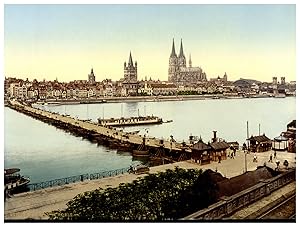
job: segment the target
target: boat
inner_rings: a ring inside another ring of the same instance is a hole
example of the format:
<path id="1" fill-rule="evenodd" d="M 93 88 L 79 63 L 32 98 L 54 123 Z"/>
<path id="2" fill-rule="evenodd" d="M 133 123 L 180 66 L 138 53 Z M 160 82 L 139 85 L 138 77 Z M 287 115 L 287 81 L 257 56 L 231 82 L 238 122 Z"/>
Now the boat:
<path id="1" fill-rule="evenodd" d="M 276 98 L 285 98 L 287 96 L 284 94 L 280 93 L 273 96 Z"/>
<path id="2" fill-rule="evenodd" d="M 123 118 L 118 118 L 102 119 L 98 118 L 98 124 L 105 126 L 121 127 L 128 126 L 142 125 L 151 124 L 159 124 L 163 123 L 162 118 L 160 118 L 156 116 L 150 116 L 142 117 L 144 116 L 141 116 L 137 117 L 133 117 L 127 118 L 121 117 Z"/>
<path id="3" fill-rule="evenodd" d="M 140 174 L 149 173 L 150 169 L 148 166 L 144 165 L 140 165 L 136 166 L 130 166 L 129 170 L 128 171 L 129 173 Z"/>
<path id="4" fill-rule="evenodd" d="M 23 176 L 20 175 L 20 169 L 18 168 L 7 168 L 9 169 L 4 169 L 4 183 L 5 189 L 9 191 L 11 194 L 21 192 L 28 191 L 28 187 L 27 186 L 30 181 L 31 180 L 27 177 Z"/>
<path id="5" fill-rule="evenodd" d="M 149 157 L 150 153 L 149 150 L 133 150 L 132 155 L 135 157 Z"/>
<path id="6" fill-rule="evenodd" d="M 174 121 L 172 120 L 168 120 L 163 123 L 170 123 Z"/>

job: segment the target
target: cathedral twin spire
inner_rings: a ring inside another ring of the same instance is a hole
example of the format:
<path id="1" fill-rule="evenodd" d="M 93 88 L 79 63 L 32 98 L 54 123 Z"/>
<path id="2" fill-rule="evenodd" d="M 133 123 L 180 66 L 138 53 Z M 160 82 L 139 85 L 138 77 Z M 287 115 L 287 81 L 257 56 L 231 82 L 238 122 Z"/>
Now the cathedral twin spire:
<path id="1" fill-rule="evenodd" d="M 183 51 L 182 38 L 181 40 L 180 53 L 178 57 L 181 58 L 179 57 L 184 57 L 185 58 Z"/>
<path id="2" fill-rule="evenodd" d="M 170 57 L 177 57 L 176 52 L 175 50 L 174 39 L 173 37 L 172 50 Z M 179 56 L 178 57 L 181 58 L 181 57 L 185 58 L 184 52 L 183 51 L 183 47 L 182 40 L 181 38 L 181 42 Z"/>
<path id="3" fill-rule="evenodd" d="M 174 39 L 173 37 L 172 51 L 170 57 L 177 57 L 175 50 Z"/>

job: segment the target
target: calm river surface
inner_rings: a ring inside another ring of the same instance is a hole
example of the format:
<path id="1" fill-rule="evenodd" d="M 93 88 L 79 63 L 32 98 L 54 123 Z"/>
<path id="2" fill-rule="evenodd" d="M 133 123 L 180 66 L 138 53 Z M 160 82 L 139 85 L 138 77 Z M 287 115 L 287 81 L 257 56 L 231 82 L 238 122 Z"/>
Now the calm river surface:
<path id="1" fill-rule="evenodd" d="M 162 117 L 164 121 L 173 119 L 173 122 L 156 125 L 133 127 L 126 128 L 125 131 L 132 131 L 139 130 L 142 136 L 148 131 L 148 135 L 160 138 L 169 139 L 171 134 L 178 141 L 187 141 L 189 134 L 201 136 L 204 142 L 208 142 L 211 138 L 213 129 L 217 131 L 217 136 L 228 141 L 237 141 L 241 144 L 245 142 L 247 134 L 246 122 L 249 121 L 249 135 L 258 135 L 259 125 L 260 123 L 260 132 L 272 139 L 285 130 L 287 123 L 296 118 L 296 98 L 291 96 L 286 98 L 263 98 L 241 99 L 217 99 L 178 101 L 150 102 L 138 102 L 116 103 L 45 106 L 39 106 L 39 108 L 70 115 L 82 119 L 91 119 L 96 122 L 98 118 L 123 117 L 151 115 Z M 4 141 L 5 167 L 19 167 L 24 175 L 30 176 L 32 183 L 48 180 L 87 173 L 91 173 L 127 167 L 139 161 L 133 161 L 130 153 L 118 152 L 77 137 L 51 126 L 5 107 L 4 111 L 5 127 Z"/>

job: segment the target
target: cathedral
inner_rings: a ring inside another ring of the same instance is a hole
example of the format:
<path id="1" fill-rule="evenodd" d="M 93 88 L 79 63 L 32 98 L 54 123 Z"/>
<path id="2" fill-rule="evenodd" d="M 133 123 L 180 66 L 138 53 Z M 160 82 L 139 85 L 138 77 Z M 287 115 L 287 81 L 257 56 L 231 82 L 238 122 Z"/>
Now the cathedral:
<path id="1" fill-rule="evenodd" d="M 186 59 L 183 50 L 182 39 L 181 42 L 180 51 L 178 56 L 176 55 L 174 43 L 174 38 L 173 40 L 172 49 L 169 61 L 168 80 L 169 82 L 186 84 L 187 83 L 195 83 L 199 81 L 207 81 L 206 74 L 200 67 L 192 67 L 192 63 L 191 56 L 189 58 L 189 65 L 190 66 L 186 67 Z"/>

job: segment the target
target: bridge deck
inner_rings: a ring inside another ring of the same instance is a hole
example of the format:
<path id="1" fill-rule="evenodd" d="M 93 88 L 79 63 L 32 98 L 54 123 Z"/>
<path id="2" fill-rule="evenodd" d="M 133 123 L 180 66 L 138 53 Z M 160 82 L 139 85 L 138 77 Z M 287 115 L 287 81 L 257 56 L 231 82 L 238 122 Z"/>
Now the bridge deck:
<path id="1" fill-rule="evenodd" d="M 143 136 L 136 134 L 132 134 L 125 132 L 112 128 L 105 127 L 92 122 L 76 119 L 69 116 L 65 116 L 58 114 L 49 112 L 44 110 L 38 109 L 23 105 L 15 101 L 11 101 L 11 104 L 23 107 L 27 111 L 51 119 L 57 120 L 63 123 L 71 124 L 71 125 L 79 127 L 83 129 L 89 130 L 99 134 L 113 138 L 122 142 L 122 141 L 134 144 L 141 144 L 143 141 Z M 176 142 L 164 141 L 163 145 L 165 149 L 177 151 L 182 151 L 182 144 Z M 160 147 L 160 139 L 152 137 L 146 137 L 146 144 L 147 146 L 156 148 Z M 186 152 L 191 152 L 191 148 L 185 148 Z"/>

